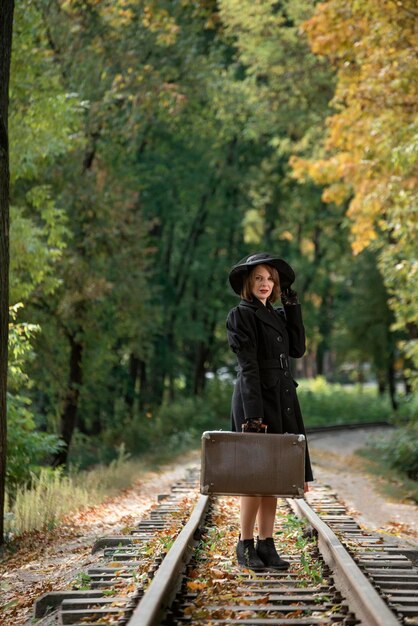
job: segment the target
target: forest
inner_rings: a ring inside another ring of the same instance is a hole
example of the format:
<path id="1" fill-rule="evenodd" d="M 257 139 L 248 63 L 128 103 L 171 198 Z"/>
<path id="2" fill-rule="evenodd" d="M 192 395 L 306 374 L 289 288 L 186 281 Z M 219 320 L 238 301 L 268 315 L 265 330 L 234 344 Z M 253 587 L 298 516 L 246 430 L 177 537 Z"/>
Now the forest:
<path id="1" fill-rule="evenodd" d="M 418 172 L 418 9 L 412 0 L 122 0 L 6 0 L 0 10 L 1 34 L 0 170 L 1 196 L 0 301 L 1 305 L 0 474 L 6 517 L 19 489 L 28 489 L 41 471 L 77 471 L 127 455 L 135 456 L 193 445 L 204 427 L 226 427 L 236 363 L 226 341 L 225 318 L 237 299 L 227 282 L 230 267 L 246 254 L 264 250 L 287 259 L 294 268 L 308 339 L 307 354 L 293 366 L 309 423 L 310 411 L 329 423 L 347 420 L 395 419 L 399 421 L 397 462 L 412 478 L 418 475 L 417 410 L 418 328 L 417 190 Z"/>

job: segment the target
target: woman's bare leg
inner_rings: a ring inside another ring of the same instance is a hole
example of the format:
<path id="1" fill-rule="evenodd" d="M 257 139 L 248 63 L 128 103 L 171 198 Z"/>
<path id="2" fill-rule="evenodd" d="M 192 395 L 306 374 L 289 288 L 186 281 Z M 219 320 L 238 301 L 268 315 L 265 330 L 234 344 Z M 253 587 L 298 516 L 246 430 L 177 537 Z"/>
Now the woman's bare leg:
<path id="1" fill-rule="evenodd" d="M 257 521 L 258 521 L 259 539 L 256 548 L 257 554 L 263 562 L 266 567 L 282 570 L 288 569 L 290 563 L 281 558 L 277 552 L 274 543 L 273 532 L 278 498 L 267 496 L 261 498 Z"/>
<path id="2" fill-rule="evenodd" d="M 274 525 L 277 505 L 277 498 L 275 497 L 265 496 L 260 498 L 261 501 L 259 507 L 257 520 L 258 524 L 259 538 L 263 540 L 273 536 Z"/>
<path id="3" fill-rule="evenodd" d="M 240 500 L 240 514 L 241 536 L 241 540 L 252 539 L 254 535 L 254 527 L 257 516 L 259 510 L 260 502 L 263 498 L 255 496 L 242 496 Z"/>

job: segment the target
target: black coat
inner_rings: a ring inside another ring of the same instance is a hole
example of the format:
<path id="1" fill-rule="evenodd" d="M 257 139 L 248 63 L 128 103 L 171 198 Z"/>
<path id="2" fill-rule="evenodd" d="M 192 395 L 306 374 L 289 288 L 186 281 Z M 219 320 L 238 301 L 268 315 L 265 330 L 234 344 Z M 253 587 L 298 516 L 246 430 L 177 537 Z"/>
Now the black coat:
<path id="1" fill-rule="evenodd" d="M 305 434 L 302 415 L 296 392 L 297 383 L 293 380 L 289 367 L 289 357 L 301 357 L 305 351 L 305 334 L 300 305 L 289 305 L 282 309 L 274 309 L 269 303 L 265 306 L 255 297 L 253 302 L 242 300 L 239 305 L 230 311 L 227 320 L 227 332 L 229 345 L 236 354 L 238 361 L 238 374 L 232 400 L 232 430 L 240 433 L 242 422 L 249 418 L 263 418 L 263 422 L 268 425 L 268 433 L 287 433 Z M 306 454 L 305 475 L 306 482 L 313 480 L 308 449 Z"/>

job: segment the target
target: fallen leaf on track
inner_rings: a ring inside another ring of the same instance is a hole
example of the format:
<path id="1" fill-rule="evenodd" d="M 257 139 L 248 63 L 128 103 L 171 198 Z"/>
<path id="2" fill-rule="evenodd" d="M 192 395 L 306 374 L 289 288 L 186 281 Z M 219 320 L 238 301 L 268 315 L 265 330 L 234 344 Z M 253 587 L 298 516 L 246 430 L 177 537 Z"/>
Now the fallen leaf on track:
<path id="1" fill-rule="evenodd" d="M 215 568 L 211 568 L 211 570 L 210 570 L 218 579 L 222 579 L 227 577 L 225 572 L 221 570 Z"/>
<path id="2" fill-rule="evenodd" d="M 268 595 L 264 596 L 255 600 L 255 604 L 268 604 L 270 601 L 270 597 L 271 596 Z"/>
<path id="3" fill-rule="evenodd" d="M 197 590 L 205 589 L 208 585 L 206 582 L 190 581 L 188 582 L 187 583 L 187 588 L 192 591 Z"/>

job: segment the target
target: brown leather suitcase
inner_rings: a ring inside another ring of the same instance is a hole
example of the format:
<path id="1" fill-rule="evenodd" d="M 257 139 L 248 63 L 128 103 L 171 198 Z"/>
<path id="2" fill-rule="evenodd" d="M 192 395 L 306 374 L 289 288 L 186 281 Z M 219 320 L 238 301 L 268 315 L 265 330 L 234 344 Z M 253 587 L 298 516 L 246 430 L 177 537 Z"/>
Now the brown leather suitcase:
<path id="1" fill-rule="evenodd" d="M 200 491 L 204 494 L 233 495 L 248 495 L 290 497 L 304 497 L 305 450 L 306 444 L 304 435 L 286 434 L 241 433 L 222 431 L 205 431 L 202 436 L 201 476 Z"/>

